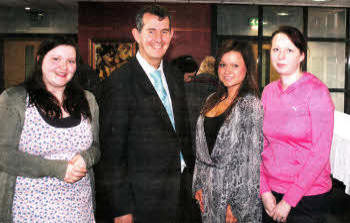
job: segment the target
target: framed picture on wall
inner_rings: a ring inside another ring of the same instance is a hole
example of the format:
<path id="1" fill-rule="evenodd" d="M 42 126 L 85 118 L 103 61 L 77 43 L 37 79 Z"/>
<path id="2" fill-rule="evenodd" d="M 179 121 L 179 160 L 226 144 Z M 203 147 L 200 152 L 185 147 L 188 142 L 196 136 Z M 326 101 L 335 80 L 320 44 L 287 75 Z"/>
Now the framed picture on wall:
<path id="1" fill-rule="evenodd" d="M 89 65 L 97 72 L 100 79 L 104 79 L 108 77 L 113 71 L 119 68 L 124 64 L 128 62 L 135 55 L 137 50 L 137 46 L 136 42 L 132 41 L 124 41 L 109 39 L 89 39 Z"/>

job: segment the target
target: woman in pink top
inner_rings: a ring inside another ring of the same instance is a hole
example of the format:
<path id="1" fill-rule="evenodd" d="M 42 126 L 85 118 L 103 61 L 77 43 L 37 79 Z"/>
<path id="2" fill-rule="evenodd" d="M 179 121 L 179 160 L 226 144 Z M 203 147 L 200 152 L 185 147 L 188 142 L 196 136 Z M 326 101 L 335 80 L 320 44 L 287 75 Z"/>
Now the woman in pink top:
<path id="1" fill-rule="evenodd" d="M 327 198 L 332 185 L 330 175 L 330 168 L 329 157 L 331 145 L 334 121 L 333 122 L 334 106 L 326 85 L 310 73 L 303 72 L 301 68 L 307 56 L 307 43 L 301 32 L 293 27 L 283 26 L 272 34 L 271 61 L 275 69 L 280 74 L 280 79 L 271 83 L 265 87 L 262 96 L 262 101 L 264 108 L 264 120 L 263 124 L 264 140 L 264 149 L 262 156 L 260 187 L 260 192 L 265 210 L 262 222 L 314 223 L 326 222 L 324 215 L 327 211 Z"/>

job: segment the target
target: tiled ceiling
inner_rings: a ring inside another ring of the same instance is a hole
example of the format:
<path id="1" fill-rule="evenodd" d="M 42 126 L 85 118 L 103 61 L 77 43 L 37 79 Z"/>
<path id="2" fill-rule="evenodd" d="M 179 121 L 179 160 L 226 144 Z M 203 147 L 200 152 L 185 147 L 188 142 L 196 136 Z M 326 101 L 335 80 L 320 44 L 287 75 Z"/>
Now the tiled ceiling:
<path id="1" fill-rule="evenodd" d="M 117 1 L 109 0 L 88 0 L 87 2 L 148 2 L 171 3 L 177 3 L 175 2 L 184 3 L 212 3 L 235 4 L 244 4 L 267 5 L 275 5 L 298 6 L 310 6 L 333 7 L 350 7 L 350 0 L 329 0 L 326 2 L 316 2 L 313 0 L 121 0 Z M 22 7 L 29 6 L 33 8 L 45 9 L 46 8 L 76 8 L 78 4 L 79 0 L 0 0 L 0 7 Z"/>

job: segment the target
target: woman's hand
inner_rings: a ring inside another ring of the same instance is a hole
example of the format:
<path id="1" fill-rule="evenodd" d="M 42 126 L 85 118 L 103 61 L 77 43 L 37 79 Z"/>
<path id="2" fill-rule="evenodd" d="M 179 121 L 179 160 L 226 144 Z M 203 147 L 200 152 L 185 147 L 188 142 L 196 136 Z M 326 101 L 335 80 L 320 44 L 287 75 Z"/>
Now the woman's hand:
<path id="1" fill-rule="evenodd" d="M 132 214 L 128 214 L 126 215 L 114 218 L 114 223 L 131 223 L 135 222 L 133 220 L 133 216 Z"/>
<path id="2" fill-rule="evenodd" d="M 266 192 L 261 195 L 263 204 L 266 212 L 270 217 L 272 217 L 275 211 L 276 205 L 276 200 L 272 192 Z"/>
<path id="3" fill-rule="evenodd" d="M 83 178 L 86 174 L 87 172 L 86 165 L 84 160 L 80 154 L 76 154 L 68 163 L 68 164 L 64 181 L 68 183 L 74 183 L 78 181 Z"/>
<path id="4" fill-rule="evenodd" d="M 288 216 L 291 209 L 291 205 L 290 205 L 285 201 L 282 199 L 277 205 L 275 209 L 274 213 L 272 217 L 275 221 L 282 222 L 286 222 Z"/>
<path id="5" fill-rule="evenodd" d="M 203 197 L 203 190 L 201 189 L 199 190 L 195 193 L 195 198 L 198 202 L 200 207 L 201 212 L 204 213 Z"/>
<path id="6" fill-rule="evenodd" d="M 236 219 L 232 212 L 231 206 L 229 205 L 227 206 L 226 215 L 226 223 L 236 223 L 237 221 L 237 217 Z"/>

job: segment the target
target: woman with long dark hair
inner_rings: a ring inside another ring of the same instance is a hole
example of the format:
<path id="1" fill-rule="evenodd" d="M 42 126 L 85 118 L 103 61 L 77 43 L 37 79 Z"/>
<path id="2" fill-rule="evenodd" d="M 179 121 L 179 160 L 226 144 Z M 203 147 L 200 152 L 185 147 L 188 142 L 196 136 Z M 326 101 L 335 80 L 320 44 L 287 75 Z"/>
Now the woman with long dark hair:
<path id="1" fill-rule="evenodd" d="M 90 93 L 81 89 L 74 81 L 74 76 L 78 65 L 79 57 L 78 48 L 72 40 L 64 38 L 59 38 L 51 40 L 43 41 L 38 50 L 34 72 L 30 78 L 22 85 L 7 89 L 0 96 L 0 214 L 0 221 L 5 223 L 18 222 L 95 222 L 93 208 L 93 178 L 92 167 L 98 160 L 100 155 L 98 137 L 98 108 L 94 96 Z"/>
<path id="2" fill-rule="evenodd" d="M 263 143 L 262 126 L 263 113 L 260 101 L 258 97 L 258 91 L 256 79 L 256 62 L 252 50 L 251 45 L 246 42 L 232 41 L 226 41 L 218 52 L 215 64 L 215 70 L 219 80 L 217 91 L 208 97 L 203 107 L 197 123 L 196 142 L 196 161 L 193 182 L 193 193 L 200 206 L 203 223 L 224 222 L 230 223 L 239 222 L 257 223 L 261 221 L 262 206 L 259 197 L 259 177 L 260 155 Z"/>

